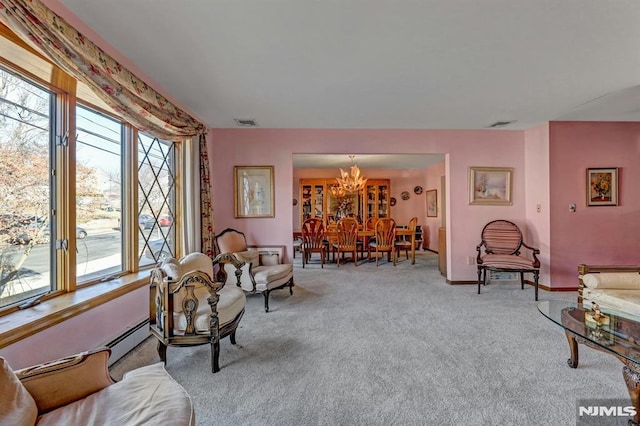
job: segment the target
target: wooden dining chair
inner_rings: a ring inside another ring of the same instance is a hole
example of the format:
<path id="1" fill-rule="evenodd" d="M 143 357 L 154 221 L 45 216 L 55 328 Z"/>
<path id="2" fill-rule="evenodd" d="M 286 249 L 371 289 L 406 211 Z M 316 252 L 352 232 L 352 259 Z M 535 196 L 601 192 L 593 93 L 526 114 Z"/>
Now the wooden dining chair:
<path id="1" fill-rule="evenodd" d="M 409 252 L 415 244 L 415 240 L 416 238 L 415 233 L 417 225 L 418 217 L 414 217 L 410 219 L 407 229 L 413 233 L 409 239 L 405 238 L 395 241 L 396 257 L 397 258 L 401 250 L 405 250 L 406 258 L 408 261 L 409 257 Z M 412 259 L 412 264 L 416 263 L 415 262 L 415 258 Z"/>
<path id="2" fill-rule="evenodd" d="M 390 262 L 393 255 L 393 264 L 396 265 L 397 258 L 395 249 L 396 227 L 396 223 L 394 219 L 390 218 L 379 218 L 375 226 L 375 241 L 370 241 L 368 249 L 368 260 L 371 261 L 371 255 L 372 251 L 375 252 L 376 260 L 376 266 L 378 266 L 379 253 L 387 253 L 387 261 Z"/>
<path id="3" fill-rule="evenodd" d="M 302 241 L 301 248 L 303 269 L 310 259 L 311 253 L 320 253 L 321 267 L 324 268 L 325 258 L 328 252 L 327 249 L 327 243 L 325 235 L 325 226 L 324 221 L 320 218 L 307 218 L 302 225 Z"/>
<path id="4" fill-rule="evenodd" d="M 343 258 L 345 252 L 350 252 L 354 263 L 357 267 L 358 231 L 358 220 L 354 217 L 345 217 L 340 220 L 337 225 L 337 242 L 332 244 L 333 249 L 337 252 L 337 266 L 340 266 L 341 254 Z"/>

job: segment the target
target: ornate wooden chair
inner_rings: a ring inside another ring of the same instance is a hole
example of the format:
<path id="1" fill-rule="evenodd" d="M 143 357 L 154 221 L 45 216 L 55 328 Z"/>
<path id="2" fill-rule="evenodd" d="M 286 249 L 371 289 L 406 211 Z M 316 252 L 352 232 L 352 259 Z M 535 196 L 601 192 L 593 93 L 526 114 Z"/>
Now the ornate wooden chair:
<path id="1" fill-rule="evenodd" d="M 535 289 L 535 300 L 538 301 L 538 286 L 540 262 L 536 255 L 541 251 L 524 243 L 522 233 L 518 226 L 507 220 L 495 220 L 485 225 L 481 234 L 481 241 L 477 247 L 478 291 L 480 295 L 481 285 L 486 285 L 486 279 L 487 271 L 508 272 L 516 272 L 520 274 L 521 288 L 524 289 L 524 273 L 533 273 Z M 532 251 L 532 259 L 521 255 L 522 247 Z"/>
<path id="2" fill-rule="evenodd" d="M 220 339 L 229 336 L 232 344 L 236 343 L 235 336 L 236 330 L 245 310 L 246 296 L 239 286 L 239 274 L 234 274 L 238 282 L 226 286 L 226 273 L 224 268 L 220 268 L 214 282 L 214 265 L 223 265 L 228 264 L 238 272 L 243 264 L 230 254 L 221 254 L 213 260 L 202 253 L 191 253 L 178 261 L 174 258 L 167 258 L 162 264 L 151 271 L 151 289 L 154 299 L 150 311 L 150 332 L 158 341 L 157 351 L 162 361 L 166 364 L 167 346 L 185 346 L 211 344 L 211 364 L 213 373 L 220 371 L 219 363 Z"/>
<path id="3" fill-rule="evenodd" d="M 396 256 L 397 257 L 401 250 L 405 250 L 406 258 L 408 261 L 409 257 L 409 252 L 416 243 L 416 230 L 418 218 L 414 217 L 410 219 L 407 229 L 413 233 L 409 239 L 400 239 L 395 242 Z M 415 258 L 412 259 L 412 264 L 415 263 Z"/>
<path id="4" fill-rule="evenodd" d="M 368 254 L 368 260 L 371 261 L 371 255 L 372 251 L 375 252 L 376 260 L 376 265 L 378 267 L 379 253 L 387 253 L 387 261 L 390 262 L 393 255 L 393 264 L 396 265 L 397 258 L 395 249 L 396 227 L 395 219 L 390 218 L 379 218 L 375 226 L 375 241 L 369 241 Z"/>
<path id="5" fill-rule="evenodd" d="M 337 242 L 333 243 L 332 245 L 337 254 L 337 264 L 338 268 L 340 265 L 341 253 L 343 257 L 345 252 L 351 252 L 353 262 L 356 266 L 358 265 L 357 260 L 358 238 L 358 220 L 354 217 L 346 217 L 339 220 L 337 227 Z"/>
<path id="6" fill-rule="evenodd" d="M 280 264 L 264 265 L 260 263 L 260 256 L 258 250 L 249 250 L 244 233 L 231 228 L 227 228 L 218 234 L 215 238 L 215 242 L 219 252 L 232 254 L 235 258 L 245 263 L 241 268 L 240 281 L 240 285 L 243 290 L 250 294 L 262 293 L 264 297 L 265 312 L 269 312 L 269 296 L 271 291 L 278 289 L 282 289 L 288 286 L 290 295 L 293 295 L 293 264 Z M 232 265 L 227 264 L 223 266 L 227 272 L 227 283 L 233 280 L 232 275 L 235 272 Z"/>
<path id="7" fill-rule="evenodd" d="M 312 253 L 320 253 L 321 267 L 322 269 L 324 266 L 325 259 L 328 253 L 328 244 L 325 235 L 325 226 L 324 221 L 320 218 L 308 218 L 303 222 L 301 230 L 302 232 L 302 244 L 301 248 L 303 268 L 309 260 Z"/>

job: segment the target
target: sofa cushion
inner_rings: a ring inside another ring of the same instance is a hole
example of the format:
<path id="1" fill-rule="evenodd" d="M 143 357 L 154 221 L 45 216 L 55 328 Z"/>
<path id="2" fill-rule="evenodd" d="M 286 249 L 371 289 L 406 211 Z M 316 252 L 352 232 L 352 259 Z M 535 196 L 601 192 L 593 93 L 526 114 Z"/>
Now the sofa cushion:
<path id="1" fill-rule="evenodd" d="M 589 288 L 608 289 L 633 289 L 637 290 L 640 289 L 640 273 L 634 272 L 623 272 L 615 273 L 593 273 L 582 275 L 582 280 L 585 286 Z"/>
<path id="2" fill-rule="evenodd" d="M 583 288 L 583 303 L 588 309 L 592 302 L 596 303 L 604 310 L 610 309 L 616 311 L 626 317 L 636 320 L 640 317 L 640 292 L 631 289 L 621 290 L 609 289 L 605 291 L 601 289 Z"/>
<path id="3" fill-rule="evenodd" d="M 165 370 L 163 363 L 157 363 L 152 365 L 140 368 L 126 373 L 121 381 L 105 388 L 80 400 L 43 415 L 40 419 L 38 425 L 131 425 L 135 424 L 176 425 L 190 425 L 195 423 L 191 398 L 180 384 L 175 381 Z"/>
<path id="4" fill-rule="evenodd" d="M 35 424 L 38 413 L 36 404 L 33 398 L 17 377 L 9 365 L 4 358 L 0 357 L 0 425 L 13 425 L 18 426 Z"/>

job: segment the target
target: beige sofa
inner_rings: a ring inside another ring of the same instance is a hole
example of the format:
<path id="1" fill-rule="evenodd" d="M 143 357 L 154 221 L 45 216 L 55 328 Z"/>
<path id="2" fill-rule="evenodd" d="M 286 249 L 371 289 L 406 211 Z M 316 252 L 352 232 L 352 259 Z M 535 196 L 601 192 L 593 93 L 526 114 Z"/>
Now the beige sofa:
<path id="1" fill-rule="evenodd" d="M 0 357 L 0 425 L 119 425 L 195 425 L 193 406 L 190 396 L 166 371 L 162 363 L 142 367 L 126 373 L 121 381 L 116 383 L 111 379 L 107 368 L 110 349 L 101 348 L 17 371 L 12 370 L 5 359 Z"/>
<path id="2" fill-rule="evenodd" d="M 593 302 L 605 308 L 613 309 L 624 315 L 632 317 L 640 317 L 640 266 L 631 265 L 627 266 L 609 266 L 580 264 L 578 268 L 579 283 L 578 298 L 578 303 L 583 303 L 588 308 Z"/>

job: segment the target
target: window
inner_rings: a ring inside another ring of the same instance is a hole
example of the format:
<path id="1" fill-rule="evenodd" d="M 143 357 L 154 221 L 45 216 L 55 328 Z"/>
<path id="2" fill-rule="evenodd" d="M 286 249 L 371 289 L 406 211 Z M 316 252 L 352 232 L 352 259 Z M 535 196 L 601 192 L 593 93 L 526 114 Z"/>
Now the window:
<path id="1" fill-rule="evenodd" d="M 76 108 L 76 213 L 76 275 L 79 282 L 88 281 L 105 275 L 123 272 L 123 241 L 121 229 L 122 218 L 123 148 L 124 124 L 105 115 L 78 104 Z"/>
<path id="2" fill-rule="evenodd" d="M 48 233 L 50 218 L 52 149 L 51 151 L 52 109 L 55 104 L 55 94 L 0 67 L 0 299 L 0 308 L 42 294 L 51 290 L 52 272 L 51 244 Z"/>
<path id="3" fill-rule="evenodd" d="M 174 143 L 157 139 L 144 134 L 140 133 L 138 143 L 139 225 L 141 247 L 139 262 L 141 266 L 158 262 L 167 257 L 175 257 L 175 251 L 175 148 Z"/>
<path id="4" fill-rule="evenodd" d="M 180 143 L 161 140 L 142 133 L 104 108 L 104 104 L 83 85 L 29 49 L 0 36 L 0 97 L 0 313 L 10 312 L 19 305 L 48 293 L 54 295 L 130 273 L 135 273 L 167 256 L 177 256 L 176 202 L 178 198 L 176 182 L 176 164 L 182 147 Z"/>

